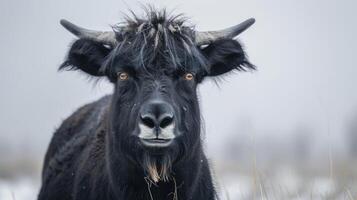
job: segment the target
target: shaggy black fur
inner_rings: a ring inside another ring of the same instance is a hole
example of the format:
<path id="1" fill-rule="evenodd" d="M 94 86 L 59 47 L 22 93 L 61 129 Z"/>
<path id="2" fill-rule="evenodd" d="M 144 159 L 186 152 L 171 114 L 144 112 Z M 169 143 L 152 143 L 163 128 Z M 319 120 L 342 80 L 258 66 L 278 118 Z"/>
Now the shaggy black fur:
<path id="1" fill-rule="evenodd" d="M 195 45 L 194 29 L 186 25 L 181 16 L 168 17 L 166 13 L 149 10 L 145 18 L 133 17 L 115 27 L 118 42 L 117 46 L 111 47 L 85 39 L 78 39 L 72 46 L 65 61 L 59 69 L 78 69 L 91 75 L 107 77 L 115 86 L 113 94 L 81 108 L 64 121 L 53 137 L 45 158 L 43 170 L 42 186 L 38 199 L 43 200 L 162 200 L 166 199 L 195 200 L 212 200 L 216 198 L 216 194 L 207 160 L 203 152 L 201 138 L 199 105 L 196 93 L 197 86 L 205 77 L 216 76 L 235 70 L 255 69 L 253 65 L 249 63 L 239 42 L 229 39 L 216 41 L 203 48 Z M 162 149 L 146 149 L 138 139 L 138 114 L 141 107 L 153 96 L 158 96 L 174 108 L 175 116 L 175 132 L 177 136 L 169 147 Z M 159 169 L 168 177 L 155 183 L 149 175 L 152 165 Z M 126 81 L 117 78 L 119 72 L 125 72 L 130 76 Z M 187 80 L 183 77 L 189 72 L 194 75 L 194 80 Z"/>

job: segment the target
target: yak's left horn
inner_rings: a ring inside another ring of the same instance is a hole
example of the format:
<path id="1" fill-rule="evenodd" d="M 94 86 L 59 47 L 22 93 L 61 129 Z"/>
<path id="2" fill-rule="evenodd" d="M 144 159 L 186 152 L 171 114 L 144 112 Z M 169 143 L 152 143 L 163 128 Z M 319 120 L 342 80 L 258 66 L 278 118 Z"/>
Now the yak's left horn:
<path id="1" fill-rule="evenodd" d="M 228 38 L 231 39 L 235 37 L 244 31 L 256 22 L 254 18 L 251 18 L 237 25 L 221 30 L 217 31 L 197 32 L 196 32 L 195 36 L 195 40 L 197 45 L 203 45 L 208 44 L 217 40 L 220 39 Z"/>
<path id="2" fill-rule="evenodd" d="M 86 29 L 78 26 L 64 19 L 61 19 L 60 22 L 62 26 L 75 35 L 79 38 L 84 38 L 103 43 L 104 44 L 113 46 L 118 43 L 115 37 L 115 33 L 112 31 L 98 31 Z"/>

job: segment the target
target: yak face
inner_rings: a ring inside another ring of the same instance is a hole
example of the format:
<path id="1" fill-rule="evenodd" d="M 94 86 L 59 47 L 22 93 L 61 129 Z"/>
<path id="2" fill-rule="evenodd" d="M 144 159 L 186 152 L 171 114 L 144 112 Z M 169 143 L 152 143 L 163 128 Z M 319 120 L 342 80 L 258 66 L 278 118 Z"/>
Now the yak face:
<path id="1" fill-rule="evenodd" d="M 78 69 L 93 76 L 105 76 L 115 85 L 110 108 L 108 141 L 112 152 L 123 152 L 128 159 L 142 167 L 153 181 L 166 180 L 170 173 L 171 164 L 188 157 L 200 147 L 200 118 L 199 105 L 196 92 L 197 85 L 207 77 L 218 76 L 234 70 L 254 69 L 254 66 L 249 63 L 239 42 L 230 38 L 221 38 L 202 44 L 198 44 L 194 29 L 186 24 L 184 20 L 177 16 L 169 17 L 163 12 L 150 11 L 145 19 L 136 17 L 114 27 L 115 42 L 109 43 L 87 37 L 81 38 L 74 42 L 68 54 L 67 60 L 62 64 L 61 69 Z"/>
<path id="2" fill-rule="evenodd" d="M 111 70 L 115 69 L 113 75 L 118 76 L 112 80 L 115 85 L 115 90 L 113 95 L 111 111 L 111 126 L 114 133 L 113 140 L 119 142 L 119 145 L 115 145 L 120 151 L 124 151 L 134 160 L 146 169 L 151 179 L 156 182 L 160 179 L 167 180 L 169 170 L 172 163 L 177 160 L 179 156 L 185 156 L 180 152 L 187 152 L 187 147 L 193 147 L 199 145 L 200 116 L 198 102 L 196 94 L 196 87 L 201 74 L 205 72 L 203 67 L 198 64 L 193 62 L 186 66 L 182 64 L 178 66 L 160 49 L 157 51 L 162 51 L 149 61 L 147 63 L 135 62 L 135 57 L 141 54 L 135 51 L 135 42 L 130 42 L 126 51 L 115 53 L 114 60 L 109 68 Z M 150 51 L 154 50 L 151 44 L 143 51 Z M 189 58 L 179 58 L 183 60 Z"/>

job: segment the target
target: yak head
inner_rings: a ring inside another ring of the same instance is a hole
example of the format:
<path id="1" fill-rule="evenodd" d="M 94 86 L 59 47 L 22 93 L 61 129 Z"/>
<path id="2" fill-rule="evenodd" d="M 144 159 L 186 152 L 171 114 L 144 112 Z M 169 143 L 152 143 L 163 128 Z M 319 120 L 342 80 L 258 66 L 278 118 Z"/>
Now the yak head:
<path id="1" fill-rule="evenodd" d="M 150 10 L 142 18 L 135 15 L 126 18 L 123 22 L 113 26 L 113 31 L 95 31 L 82 28 L 64 20 L 60 20 L 63 26 L 79 38 L 71 46 L 66 61 L 62 64 L 61 69 L 78 69 L 92 76 L 105 77 L 114 84 L 114 90 L 109 111 L 108 123 L 109 129 L 107 138 L 108 148 L 113 157 L 120 152 L 131 162 L 138 166 L 155 182 L 169 179 L 171 164 L 188 158 L 193 154 L 201 150 L 200 129 L 200 114 L 196 88 L 205 78 L 216 77 L 234 70 L 242 71 L 255 68 L 249 62 L 240 43 L 234 38 L 254 23 L 254 19 L 249 19 L 239 24 L 223 30 L 203 32 L 196 31 L 181 15 L 169 16 L 163 11 L 159 12 Z"/>

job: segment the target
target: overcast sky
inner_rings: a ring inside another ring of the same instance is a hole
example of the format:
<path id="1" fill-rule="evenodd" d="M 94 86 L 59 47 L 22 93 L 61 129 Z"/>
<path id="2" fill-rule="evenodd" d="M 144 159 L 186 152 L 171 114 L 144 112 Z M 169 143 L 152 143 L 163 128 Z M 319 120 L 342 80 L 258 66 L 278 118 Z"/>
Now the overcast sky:
<path id="1" fill-rule="evenodd" d="M 349 118 L 357 113 L 357 69 L 356 62 L 357 42 L 356 38 L 357 32 L 357 2 L 353 0 L 334 1 L 326 0 L 271 0 L 251 0 L 247 1 L 231 0 L 210 1 L 206 0 L 156 1 L 140 1 L 142 3 L 150 2 L 159 7 L 167 7 L 186 14 L 199 30 L 211 30 L 224 28 L 238 23 L 250 17 L 255 17 L 258 22 L 238 38 L 245 46 L 251 62 L 258 66 L 258 72 L 234 74 L 226 77 L 218 86 L 212 81 L 205 81 L 199 89 L 202 110 L 206 128 L 206 139 L 209 149 L 221 148 L 222 140 L 235 134 L 242 134 L 239 130 L 247 130 L 258 137 L 263 135 L 296 134 L 295 129 L 300 126 L 306 126 L 311 128 L 316 137 L 326 138 L 329 133 L 336 143 L 341 143 Z M 122 13 L 127 13 L 128 7 L 140 13 L 140 5 L 139 1 L 112 0 L 108 1 L 80 0 L 76 1 L 70 0 L 55 1 L 41 0 L 0 0 L 0 53 L 1 59 L 0 75 L 0 137 L 1 143 L 13 149 L 34 149 L 43 155 L 55 128 L 59 126 L 60 122 L 80 106 L 111 92 L 111 86 L 105 80 L 96 85 L 88 81 L 86 77 L 76 72 L 57 72 L 57 68 L 63 60 L 69 45 L 75 37 L 59 26 L 59 19 L 65 18 L 83 26 L 94 29 L 109 30 L 109 26 L 121 21 Z"/>

